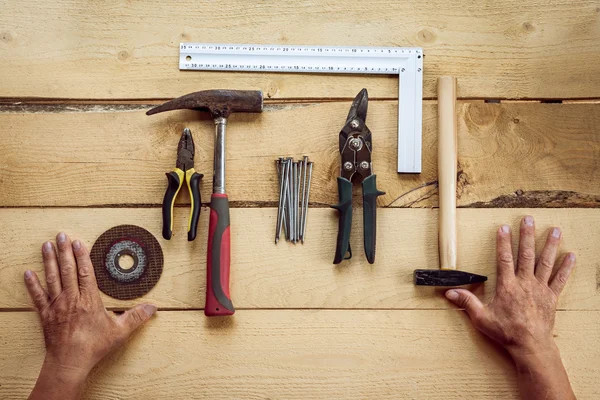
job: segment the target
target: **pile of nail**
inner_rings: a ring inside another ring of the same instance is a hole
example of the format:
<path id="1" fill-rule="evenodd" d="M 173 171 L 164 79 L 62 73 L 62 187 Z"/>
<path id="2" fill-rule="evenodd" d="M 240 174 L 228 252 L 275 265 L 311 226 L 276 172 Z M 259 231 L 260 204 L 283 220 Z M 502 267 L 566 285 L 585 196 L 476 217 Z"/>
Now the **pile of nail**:
<path id="1" fill-rule="evenodd" d="M 302 161 L 294 161 L 293 158 L 279 158 L 276 162 L 279 184 L 279 199 L 275 243 L 279 242 L 282 229 L 283 229 L 286 240 L 295 244 L 299 242 L 304 243 L 306 235 L 306 227 L 313 162 L 309 162 L 307 156 L 304 156 Z"/>

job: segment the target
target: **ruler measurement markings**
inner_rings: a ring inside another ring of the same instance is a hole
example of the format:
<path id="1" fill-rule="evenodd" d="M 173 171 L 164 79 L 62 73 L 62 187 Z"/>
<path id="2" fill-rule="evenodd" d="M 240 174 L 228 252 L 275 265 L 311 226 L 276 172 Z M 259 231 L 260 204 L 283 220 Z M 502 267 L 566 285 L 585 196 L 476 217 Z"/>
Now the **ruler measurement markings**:
<path id="1" fill-rule="evenodd" d="M 235 44 L 181 43 L 179 69 L 184 70 L 234 71 L 300 73 L 385 74 L 399 76 L 398 152 L 398 173 L 421 173 L 422 86 L 423 53 L 421 48 L 324 46 L 298 46 Z"/>

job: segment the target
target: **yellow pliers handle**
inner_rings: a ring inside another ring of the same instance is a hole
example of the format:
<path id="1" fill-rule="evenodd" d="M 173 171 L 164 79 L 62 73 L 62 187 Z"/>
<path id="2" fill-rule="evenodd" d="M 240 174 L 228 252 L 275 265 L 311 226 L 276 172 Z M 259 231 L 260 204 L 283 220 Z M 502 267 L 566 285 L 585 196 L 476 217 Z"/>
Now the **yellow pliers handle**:
<path id="1" fill-rule="evenodd" d="M 188 225 L 188 241 L 194 240 L 196 235 L 201 206 L 201 197 L 199 187 L 203 175 L 195 172 L 194 168 L 184 171 L 176 167 L 173 171 L 166 173 L 168 181 L 168 185 L 164 196 L 162 208 L 163 220 L 163 237 L 168 240 L 172 238 L 173 224 L 173 211 L 175 200 L 185 180 L 187 184 L 191 201 L 191 207 Z"/>

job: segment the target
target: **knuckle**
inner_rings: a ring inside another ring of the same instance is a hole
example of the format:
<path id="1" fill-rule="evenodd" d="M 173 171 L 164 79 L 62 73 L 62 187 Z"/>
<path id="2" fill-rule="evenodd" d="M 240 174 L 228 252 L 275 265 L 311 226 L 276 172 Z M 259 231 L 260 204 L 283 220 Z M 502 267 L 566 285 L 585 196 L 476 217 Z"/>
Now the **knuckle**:
<path id="1" fill-rule="evenodd" d="M 61 263 L 61 268 L 68 271 L 73 270 L 76 268 L 74 263 L 71 261 L 65 261 Z"/>
<path id="2" fill-rule="evenodd" d="M 78 309 L 83 312 L 86 313 L 90 312 L 92 309 L 92 304 L 86 301 L 82 301 L 78 303 Z"/>
<path id="3" fill-rule="evenodd" d="M 567 275 L 563 273 L 560 273 L 556 275 L 555 280 L 562 286 L 563 286 L 567 283 L 568 279 L 568 277 Z"/>
<path id="4" fill-rule="evenodd" d="M 91 276 L 91 270 L 89 266 L 85 265 L 84 266 L 80 266 L 80 267 L 78 270 L 78 275 L 82 278 L 86 278 Z"/>
<path id="5" fill-rule="evenodd" d="M 141 324 L 145 319 L 140 310 L 136 309 L 131 313 L 131 321 L 136 324 Z"/>
<path id="6" fill-rule="evenodd" d="M 524 248 L 526 249 L 522 249 L 519 253 L 519 258 L 523 261 L 531 261 L 535 260 L 535 252 L 533 249 L 529 248 Z"/>
<path id="7" fill-rule="evenodd" d="M 538 263 L 538 267 L 540 267 L 547 270 L 552 270 L 554 266 L 554 264 L 550 262 L 551 261 L 545 258 L 541 258 Z"/>
<path id="8" fill-rule="evenodd" d="M 59 282 L 59 277 L 57 274 L 53 273 L 46 275 L 46 281 L 48 285 L 50 285 L 55 284 Z"/>
<path id="9" fill-rule="evenodd" d="M 508 264 L 513 262 L 513 256 L 511 252 L 507 251 L 500 251 L 498 255 L 498 259 L 501 263 L 505 263 Z"/>

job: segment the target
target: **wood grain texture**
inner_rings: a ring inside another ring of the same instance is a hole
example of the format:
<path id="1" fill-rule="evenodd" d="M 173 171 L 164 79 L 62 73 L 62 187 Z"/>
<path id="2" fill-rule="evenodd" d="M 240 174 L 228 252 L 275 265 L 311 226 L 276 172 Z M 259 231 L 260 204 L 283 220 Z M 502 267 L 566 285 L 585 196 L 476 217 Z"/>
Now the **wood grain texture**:
<path id="1" fill-rule="evenodd" d="M 311 209 L 309 213 L 306 244 L 295 246 L 287 243 L 273 244 L 276 215 L 276 209 L 231 209 L 232 299 L 236 308 L 390 308 L 445 309 L 453 307 L 443 297 L 443 289 L 413 286 L 412 275 L 414 268 L 438 268 L 437 223 L 437 210 L 418 209 L 383 209 L 378 211 L 377 255 L 375 265 L 367 264 L 362 246 L 362 216 L 359 208 L 354 216 L 351 240 L 354 255 L 352 259 L 336 267 L 332 264 L 337 230 L 336 211 L 327 209 Z M 51 239 L 61 229 L 91 246 L 100 234 L 114 225 L 131 224 L 143 226 L 156 236 L 161 244 L 165 259 L 163 274 L 157 285 L 145 298 L 125 302 L 105 297 L 107 306 L 122 308 L 143 301 L 152 301 L 162 308 L 203 308 L 205 294 L 206 240 L 208 227 L 208 211 L 202 210 L 197 240 L 189 244 L 186 236 L 188 209 L 176 207 L 174 237 L 170 242 L 161 239 L 161 209 L 0 209 L 0 219 L 4 227 L 0 232 L 0 309 L 30 308 L 30 300 L 23 284 L 23 271 L 33 269 L 42 275 L 40 247 L 43 241 Z M 458 267 L 462 270 L 489 276 L 489 282 L 475 288 L 475 294 L 488 301 L 492 295 L 495 283 L 495 234 L 500 224 L 509 223 L 517 230 L 520 217 L 529 212 L 536 218 L 539 250 L 551 226 L 562 226 L 564 239 L 559 253 L 574 251 L 578 258 L 577 267 L 559 303 L 560 309 L 579 310 L 600 310 L 600 264 L 598 260 L 598 244 L 600 240 L 600 210 L 562 209 L 525 210 L 521 209 L 458 209 Z"/>
<path id="2" fill-rule="evenodd" d="M 359 311 L 245 310 L 228 319 L 208 319 L 200 312 L 159 312 L 126 346 L 104 360 L 91 376 L 86 394 L 87 399 L 146 399 L 150 398 L 221 399 L 255 399 L 259 398 L 312 399 L 334 398 L 355 399 L 373 398 L 388 399 L 518 399 L 515 372 L 508 355 L 474 331 L 464 313 L 456 311 Z M 31 312 L 0 313 L 0 382 L 0 396 L 4 399 L 23 399 L 32 387 L 43 358 L 43 339 L 37 316 Z M 600 393 L 597 377 L 600 373 L 600 312 L 558 312 L 554 334 L 578 399 L 596 399 Z"/>
<path id="3" fill-rule="evenodd" d="M 438 79 L 438 154 L 437 162 L 438 190 L 438 215 L 439 227 L 438 244 L 441 269 L 457 270 L 457 219 L 456 214 L 457 172 L 457 125 L 456 98 L 456 77 L 445 76 Z"/>
<path id="4" fill-rule="evenodd" d="M 211 189 L 214 126 L 206 113 L 174 112 L 147 117 L 142 110 L 127 112 L 89 112 L 34 114 L 0 113 L 0 183 L 0 206 L 88 206 L 161 204 L 166 186 L 165 172 L 174 169 L 178 141 L 183 127 L 190 127 L 196 142 L 196 170 L 205 174 L 201 186 L 204 202 L 208 201 Z M 482 102 L 460 102 L 459 107 L 458 158 L 459 162 L 458 207 L 600 207 L 600 135 L 600 106 L 593 104 L 486 104 Z M 275 206 L 279 194 L 274 163 L 276 157 L 309 155 L 315 164 L 311 194 L 312 205 L 327 206 L 337 202 L 336 178 L 339 174 L 340 159 L 337 136 L 349 109 L 350 102 L 335 103 L 306 103 L 269 106 L 263 114 L 233 114 L 228 125 L 227 154 L 227 191 L 234 206 Z M 373 163 L 379 187 L 388 194 L 378 198 L 379 207 L 437 207 L 437 105 L 431 101 L 425 104 L 423 130 L 423 174 L 396 174 L 397 146 L 397 103 L 392 101 L 375 101 L 370 103 L 367 122 L 373 134 Z M 177 201 L 188 203 L 187 193 L 182 193 Z"/>
<path id="5" fill-rule="evenodd" d="M 175 6 L 160 0 L 83 3 L 65 0 L 50 2 L 4 0 L 0 20 L 0 49 L 3 53 L 0 68 L 0 96 L 12 97 L 107 98 L 160 98 L 175 97 L 195 90 L 215 88 L 262 89 L 269 98 L 353 98 L 360 87 L 367 86 L 372 97 L 396 98 L 398 83 L 394 77 L 303 76 L 290 74 L 183 72 L 178 70 L 178 48 L 181 41 L 240 43 L 387 46 L 421 46 L 425 54 L 424 97 L 435 97 L 435 81 L 438 75 L 455 75 L 460 80 L 458 97 L 527 98 L 587 98 L 600 96 L 600 53 L 596 50 L 600 36 L 600 6 L 593 0 L 560 2 L 504 0 L 479 4 L 466 0 L 451 3 L 442 0 L 422 1 L 330 1 L 284 2 L 273 0 L 255 2 L 250 6 L 243 0 L 228 2 L 226 7 L 217 2 L 184 0 Z"/>

